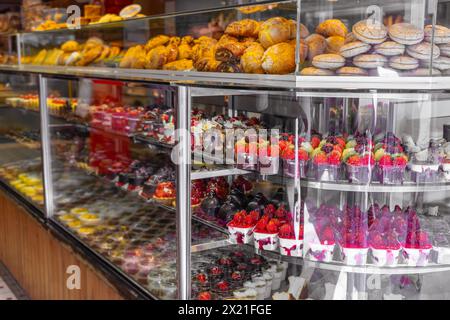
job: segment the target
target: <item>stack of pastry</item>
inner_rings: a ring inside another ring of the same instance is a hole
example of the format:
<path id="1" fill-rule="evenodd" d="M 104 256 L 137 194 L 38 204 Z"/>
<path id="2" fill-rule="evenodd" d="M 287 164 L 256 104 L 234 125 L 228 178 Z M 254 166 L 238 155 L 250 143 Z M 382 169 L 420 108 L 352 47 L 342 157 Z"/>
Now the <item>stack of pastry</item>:
<path id="1" fill-rule="evenodd" d="M 323 21 L 316 29 L 316 33 L 305 39 L 309 50 L 307 60 L 308 66 L 301 71 L 301 75 L 327 75 L 356 76 L 379 75 L 380 68 L 406 76 L 415 76 L 440 75 L 450 70 L 450 53 L 445 51 L 450 46 L 450 29 L 437 25 L 434 32 L 434 44 L 432 43 L 433 27 L 429 25 L 422 29 L 409 23 L 388 21 L 388 27 L 381 22 L 370 20 L 363 20 L 353 25 L 350 34 L 343 22 L 336 19 Z M 431 61 L 433 61 L 433 67 L 430 71 Z"/>

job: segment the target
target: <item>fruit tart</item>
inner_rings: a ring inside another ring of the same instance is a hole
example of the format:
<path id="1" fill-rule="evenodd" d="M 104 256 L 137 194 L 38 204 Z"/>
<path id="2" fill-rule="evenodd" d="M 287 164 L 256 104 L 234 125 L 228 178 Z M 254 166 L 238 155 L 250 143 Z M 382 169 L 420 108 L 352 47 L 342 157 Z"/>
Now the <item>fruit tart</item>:
<path id="1" fill-rule="evenodd" d="M 167 205 L 171 205 L 172 201 L 175 200 L 176 196 L 176 192 L 175 185 L 174 183 L 169 181 L 170 182 L 160 182 L 157 186 L 154 193 L 153 198 L 155 200 L 163 204 Z"/>

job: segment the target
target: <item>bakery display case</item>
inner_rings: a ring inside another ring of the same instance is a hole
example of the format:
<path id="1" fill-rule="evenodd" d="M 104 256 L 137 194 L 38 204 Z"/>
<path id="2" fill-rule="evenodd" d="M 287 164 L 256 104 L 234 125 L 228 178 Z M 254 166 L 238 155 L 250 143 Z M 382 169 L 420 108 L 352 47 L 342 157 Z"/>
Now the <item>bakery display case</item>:
<path id="1" fill-rule="evenodd" d="M 38 87 L 38 80 L 36 75 L 1 73 L 0 76 L 0 122 L 1 146 L 2 150 L 0 158 L 1 166 L 1 172 L 0 176 L 1 180 L 14 190 L 20 194 L 29 202 L 41 208 L 44 206 L 44 199 L 41 152 L 41 139 L 40 135 L 41 125 L 39 110 Z"/>
<path id="2" fill-rule="evenodd" d="M 450 272 L 450 228 L 449 211 L 450 167 L 450 120 L 447 46 L 450 42 L 449 1 L 300 1 L 268 2 L 86 25 L 78 29 L 54 29 L 19 34 L 20 67 L 2 66 L 2 120 L 0 128 L 6 147 L 14 147 L 14 153 L 2 153 L 1 180 L 38 205 L 50 225 L 56 225 L 87 252 L 101 259 L 112 273 L 118 273 L 148 298 L 163 299 L 233 300 L 238 299 L 450 299 L 445 280 Z"/>

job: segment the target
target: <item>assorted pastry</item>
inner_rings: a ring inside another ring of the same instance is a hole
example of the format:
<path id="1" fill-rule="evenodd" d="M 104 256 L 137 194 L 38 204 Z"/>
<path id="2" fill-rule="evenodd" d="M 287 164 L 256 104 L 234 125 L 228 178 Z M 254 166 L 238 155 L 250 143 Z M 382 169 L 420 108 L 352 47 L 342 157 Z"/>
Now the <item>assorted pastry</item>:
<path id="1" fill-rule="evenodd" d="M 300 51 L 302 62 L 305 61 L 300 74 L 307 76 L 383 76 L 391 74 L 406 76 L 421 76 L 438 75 L 447 74 L 450 69 L 450 58 L 445 49 L 450 45 L 450 29 L 436 24 L 434 31 L 435 36 L 432 44 L 433 26 L 429 25 L 421 28 L 397 19 L 383 22 L 370 19 L 357 22 L 349 29 L 340 19 L 330 19 L 320 23 L 316 28 L 314 33 L 304 37 L 305 49 Z"/>

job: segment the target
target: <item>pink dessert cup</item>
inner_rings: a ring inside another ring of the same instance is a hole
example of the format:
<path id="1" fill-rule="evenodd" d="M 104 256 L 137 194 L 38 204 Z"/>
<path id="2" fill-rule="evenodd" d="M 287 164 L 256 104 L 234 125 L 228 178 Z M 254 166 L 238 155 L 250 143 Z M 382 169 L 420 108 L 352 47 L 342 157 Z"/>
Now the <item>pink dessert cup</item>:
<path id="1" fill-rule="evenodd" d="M 365 248 L 361 247 L 362 248 L 354 247 L 344 247 L 346 246 L 342 247 L 342 251 L 344 256 L 344 263 L 348 265 L 357 266 L 361 266 L 366 264 L 367 260 L 368 251 L 369 247 Z"/>
<path id="2" fill-rule="evenodd" d="M 295 178 L 295 159 L 284 159 L 283 162 L 283 171 L 284 175 L 288 177 Z M 306 178 L 307 174 L 308 166 L 308 161 L 300 160 L 298 162 L 298 167 L 297 178 Z"/>
<path id="3" fill-rule="evenodd" d="M 274 251 L 278 249 L 278 233 L 266 233 L 254 232 L 254 245 L 256 249 L 261 250 L 265 250 Z"/>
<path id="4" fill-rule="evenodd" d="M 310 246 L 310 252 L 309 256 L 310 260 L 314 261 L 323 262 L 331 262 L 333 258 L 333 254 L 335 247 L 335 243 L 332 243 L 325 242 L 321 243 L 311 243 Z"/>
<path id="5" fill-rule="evenodd" d="M 399 255 L 400 257 L 401 247 L 395 249 L 389 248 L 391 249 L 385 248 L 378 248 L 370 247 L 371 251 L 372 259 L 373 263 L 378 266 L 389 266 L 393 267 L 397 266 L 398 260 Z"/>
<path id="6" fill-rule="evenodd" d="M 228 225 L 229 237 L 232 243 L 237 244 L 248 244 L 252 242 L 254 237 L 254 235 L 253 231 L 254 227 L 245 227 L 247 228 L 239 227 L 235 227 Z"/>
<path id="7" fill-rule="evenodd" d="M 409 247 L 405 246 L 403 249 L 403 256 L 408 266 L 427 266 L 430 258 L 430 255 L 432 248 L 431 244 L 426 246 L 423 246 L 423 248 L 417 248 Z"/>
<path id="8" fill-rule="evenodd" d="M 298 257 L 302 257 L 303 255 L 303 239 L 295 240 L 297 239 L 289 239 L 279 237 L 279 244 L 280 254 L 286 256 Z"/>

